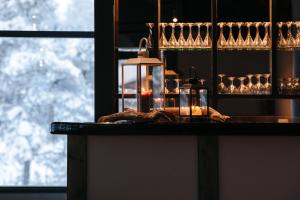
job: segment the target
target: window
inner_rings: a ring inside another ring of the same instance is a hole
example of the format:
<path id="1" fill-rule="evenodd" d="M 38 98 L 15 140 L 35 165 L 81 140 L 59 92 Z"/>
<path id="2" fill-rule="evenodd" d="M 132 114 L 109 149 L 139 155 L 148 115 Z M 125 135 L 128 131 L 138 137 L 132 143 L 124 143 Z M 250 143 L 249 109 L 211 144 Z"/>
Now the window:
<path id="1" fill-rule="evenodd" d="M 0 30 L 6 30 L 49 31 L 94 31 L 94 0 L 42 0 L 5 0 L 1 1 L 0 10 Z"/>
<path id="2" fill-rule="evenodd" d="M 0 186 L 66 186 L 67 180 L 66 137 L 49 135 L 49 124 L 54 121 L 85 122 L 94 120 L 94 11 L 94 0 L 43 0 L 5 0 L 0 6 L 0 107 Z M 36 32 L 26 32 L 30 30 Z M 80 11 L 80 17 L 77 16 Z"/>

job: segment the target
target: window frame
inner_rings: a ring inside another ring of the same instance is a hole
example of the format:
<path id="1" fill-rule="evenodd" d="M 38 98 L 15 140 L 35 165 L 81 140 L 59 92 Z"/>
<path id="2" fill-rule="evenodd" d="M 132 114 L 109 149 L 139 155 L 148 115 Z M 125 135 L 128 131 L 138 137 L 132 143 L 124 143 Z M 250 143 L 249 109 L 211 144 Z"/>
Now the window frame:
<path id="1" fill-rule="evenodd" d="M 19 186 L 21 187 L 13 186 L 1 186 L 0 189 L 0 194 L 6 193 L 66 193 L 67 191 L 67 187 L 61 186 L 62 187 L 50 186 L 39 187 L 33 186 Z"/>
<path id="2" fill-rule="evenodd" d="M 94 55 L 94 66 L 95 70 L 94 73 L 96 77 L 96 34 L 95 35 L 96 29 L 96 9 L 96 4 L 97 6 L 96 0 L 94 0 L 94 31 L 39 31 L 5 30 L 0 30 L 0 38 L 30 38 L 34 39 L 41 38 L 53 38 L 84 39 L 88 38 L 90 39 L 94 39 L 95 52 Z M 66 186 L 12 186 L 0 186 L 0 194 L 11 194 L 16 193 L 14 194 L 31 193 L 58 193 L 56 194 L 63 193 L 67 193 L 68 181 Z M 94 90 L 95 94 L 95 101 L 96 99 L 96 82 L 97 84 L 96 78 L 94 80 L 95 84 Z M 94 106 L 94 116 L 96 120 L 96 100 Z M 69 145 L 68 138 L 67 139 L 67 145 Z"/>

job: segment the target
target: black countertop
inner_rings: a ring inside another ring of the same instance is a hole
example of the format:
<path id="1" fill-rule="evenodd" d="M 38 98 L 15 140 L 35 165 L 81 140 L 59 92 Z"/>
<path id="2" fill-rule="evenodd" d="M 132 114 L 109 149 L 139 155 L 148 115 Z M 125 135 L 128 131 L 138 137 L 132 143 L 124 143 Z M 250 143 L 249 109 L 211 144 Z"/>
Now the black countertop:
<path id="1" fill-rule="evenodd" d="M 50 132 L 54 134 L 81 135 L 252 135 L 278 135 L 287 136 L 300 135 L 300 118 L 279 117 L 269 116 L 262 117 L 233 117 L 225 123 L 214 122 L 188 123 L 157 124 L 107 124 L 85 123 L 55 122 L 51 123 Z"/>

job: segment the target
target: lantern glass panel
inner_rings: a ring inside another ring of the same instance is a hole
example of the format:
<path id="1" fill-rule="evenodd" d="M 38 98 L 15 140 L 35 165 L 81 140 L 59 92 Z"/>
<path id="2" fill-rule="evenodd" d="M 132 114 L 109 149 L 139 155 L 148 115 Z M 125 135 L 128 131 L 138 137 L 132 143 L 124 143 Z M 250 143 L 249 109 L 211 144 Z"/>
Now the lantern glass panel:
<path id="1" fill-rule="evenodd" d="M 154 66 L 152 70 L 152 74 L 153 92 L 153 109 L 163 109 L 164 105 L 164 68 L 161 66 Z"/>
<path id="2" fill-rule="evenodd" d="M 135 65 L 123 65 L 123 83 L 122 83 L 124 86 L 124 94 L 137 94 L 137 69 Z"/>
<path id="3" fill-rule="evenodd" d="M 137 107 L 137 69 L 136 65 L 123 65 L 122 68 L 121 77 L 122 75 L 122 94 L 123 98 L 122 103 L 123 101 L 123 106 L 122 106 L 124 109 L 127 108 L 138 110 Z"/>
<path id="4" fill-rule="evenodd" d="M 180 88 L 180 115 L 182 116 L 186 116 L 190 115 L 190 89 L 184 88 Z"/>
<path id="5" fill-rule="evenodd" d="M 205 116 L 207 115 L 208 103 L 208 90 L 206 89 L 197 89 L 193 90 L 192 91 L 192 96 L 191 94 L 192 102 L 192 116 Z"/>
<path id="6" fill-rule="evenodd" d="M 133 110 L 137 110 L 137 99 L 135 98 L 125 98 L 124 101 L 124 108 L 133 109 Z"/>
<path id="7" fill-rule="evenodd" d="M 191 92 L 191 97 L 190 95 L 192 106 L 191 104 L 192 116 L 201 116 L 202 114 L 200 104 L 200 97 L 199 90 L 192 89 Z"/>
<path id="8" fill-rule="evenodd" d="M 152 87 L 150 85 L 149 75 L 149 71 L 146 65 L 141 65 L 141 92 L 142 94 L 147 93 L 151 93 Z"/>
<path id="9" fill-rule="evenodd" d="M 205 108 L 206 109 L 208 105 L 208 90 L 206 89 L 201 89 L 199 90 L 200 98 L 200 106 Z"/>
<path id="10" fill-rule="evenodd" d="M 163 98 L 164 100 L 163 91 L 164 85 L 163 66 L 152 66 L 142 65 L 141 68 L 141 99 L 143 102 L 146 98 L 147 100 L 148 101 L 144 104 L 142 101 L 142 106 L 147 106 L 147 103 L 149 106 L 149 110 L 163 109 Z M 146 111 L 147 109 L 146 110 L 142 109 L 142 110 Z"/>

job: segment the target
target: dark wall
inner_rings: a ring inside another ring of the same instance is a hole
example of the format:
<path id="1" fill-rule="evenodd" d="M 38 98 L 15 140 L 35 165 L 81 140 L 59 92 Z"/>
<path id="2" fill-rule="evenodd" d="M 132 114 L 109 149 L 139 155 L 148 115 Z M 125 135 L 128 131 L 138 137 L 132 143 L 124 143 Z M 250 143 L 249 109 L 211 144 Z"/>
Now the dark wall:
<path id="1" fill-rule="evenodd" d="M 300 171 L 299 172 L 300 164 L 300 137 L 237 137 L 239 136 L 232 137 L 226 136 L 219 139 L 220 144 L 219 149 L 219 163 L 220 193 L 220 200 L 254 200 L 280 200 L 284 199 L 295 200 L 299 199 L 300 195 L 300 189 L 299 185 Z"/>
<path id="2" fill-rule="evenodd" d="M 184 199 L 193 200 L 198 200 L 197 147 L 197 137 L 185 136 L 118 136 L 88 136 L 87 155 L 87 200 L 97 200 L 101 199 L 110 200 L 154 200 L 165 200 L 167 199 L 180 200 Z"/>

